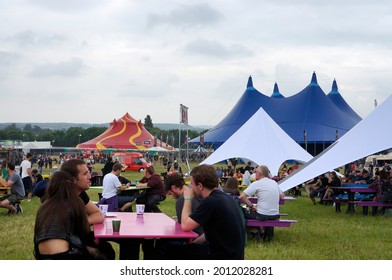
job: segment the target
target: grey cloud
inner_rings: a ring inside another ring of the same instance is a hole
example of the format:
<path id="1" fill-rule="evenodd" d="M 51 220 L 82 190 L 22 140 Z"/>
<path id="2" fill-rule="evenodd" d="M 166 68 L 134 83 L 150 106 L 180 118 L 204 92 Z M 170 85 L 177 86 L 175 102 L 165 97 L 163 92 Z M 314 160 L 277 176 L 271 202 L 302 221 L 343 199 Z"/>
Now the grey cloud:
<path id="1" fill-rule="evenodd" d="M 11 70 L 10 69 L 21 57 L 21 55 L 17 53 L 11 52 L 1 51 L 0 49 L 0 80 L 4 80 L 10 73 Z"/>
<path id="2" fill-rule="evenodd" d="M 168 14 L 151 14 L 148 16 L 147 27 L 153 27 L 164 24 L 172 25 L 176 27 L 187 28 L 192 27 L 196 27 L 209 26 L 216 23 L 220 21 L 222 17 L 223 17 L 221 13 L 209 5 L 205 3 L 191 6 L 187 5 L 181 5 L 179 8 L 171 10 Z"/>
<path id="3" fill-rule="evenodd" d="M 89 10 L 101 5 L 105 1 L 103 0 L 82 0 L 84 1 L 76 0 L 55 1 L 51 0 L 25 0 L 25 2 L 29 3 L 33 6 L 37 6 L 42 7 L 46 9 L 58 12 L 67 12 L 85 10 Z"/>
<path id="4" fill-rule="evenodd" d="M 8 66 L 12 64 L 16 61 L 20 59 L 21 57 L 21 55 L 17 53 L 13 52 L 9 52 L 3 51 L 0 50 L 0 67 Z"/>
<path id="5" fill-rule="evenodd" d="M 19 46 L 23 47 L 30 46 L 46 46 L 62 42 L 65 40 L 64 36 L 59 35 L 41 36 L 30 30 L 24 30 L 26 31 L 22 31 L 10 36 L 6 39 L 7 42 L 11 42 L 15 43 Z"/>
<path id="6" fill-rule="evenodd" d="M 252 51 L 244 46 L 239 44 L 233 44 L 226 46 L 217 41 L 202 39 L 198 39 L 193 41 L 186 45 L 184 49 L 186 53 L 191 54 L 195 54 L 212 57 L 223 58 L 249 57 L 254 55 L 253 51 Z"/>
<path id="7" fill-rule="evenodd" d="M 87 67 L 80 58 L 72 58 L 67 61 L 60 62 L 54 63 L 48 63 L 40 65 L 36 67 L 30 72 L 30 76 L 35 77 L 61 76 L 64 77 L 76 77 L 82 75 L 87 68 Z"/>

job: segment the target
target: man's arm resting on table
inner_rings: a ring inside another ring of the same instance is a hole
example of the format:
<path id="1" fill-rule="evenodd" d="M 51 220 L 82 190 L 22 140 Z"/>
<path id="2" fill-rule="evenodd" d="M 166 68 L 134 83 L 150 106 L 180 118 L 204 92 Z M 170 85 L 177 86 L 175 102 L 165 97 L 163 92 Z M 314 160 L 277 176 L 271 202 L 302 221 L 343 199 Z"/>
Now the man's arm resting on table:
<path id="1" fill-rule="evenodd" d="M 186 198 L 184 201 L 184 204 L 181 217 L 181 226 L 184 231 L 191 231 L 200 226 L 198 223 L 191 218 L 189 217 L 191 213 L 192 207 L 192 200 L 190 200 Z"/>
<path id="2" fill-rule="evenodd" d="M 148 183 L 142 183 L 138 182 L 136 185 L 136 187 L 148 187 L 148 184 L 147 186 Z"/>
<path id="3" fill-rule="evenodd" d="M 14 183 L 14 182 L 10 180 L 8 181 L 7 181 L 1 177 L 0 178 L 0 183 L 6 188 L 10 188 Z"/>
<path id="4" fill-rule="evenodd" d="M 90 200 L 86 205 L 86 208 L 88 216 L 88 221 L 90 225 L 101 223 L 103 223 L 104 219 L 104 217 L 103 215 L 97 206 Z"/>
<path id="5" fill-rule="evenodd" d="M 252 202 L 248 199 L 248 195 L 244 192 L 242 192 L 242 194 L 240 196 L 240 200 L 250 208 L 252 209 L 254 206 Z"/>
<path id="6" fill-rule="evenodd" d="M 207 238 L 206 240 L 205 235 L 203 232 L 203 234 L 196 238 L 193 242 L 193 243 L 202 244 L 207 242 Z"/>

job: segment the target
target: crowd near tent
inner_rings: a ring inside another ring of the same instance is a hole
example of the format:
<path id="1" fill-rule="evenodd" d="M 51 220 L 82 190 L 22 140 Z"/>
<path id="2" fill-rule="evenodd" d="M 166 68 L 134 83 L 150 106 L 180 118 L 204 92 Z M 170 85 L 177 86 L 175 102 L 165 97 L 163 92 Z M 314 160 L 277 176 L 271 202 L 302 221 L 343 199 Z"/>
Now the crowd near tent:
<path id="1" fill-rule="evenodd" d="M 138 121 L 126 113 L 124 116 L 117 120 L 113 120 L 105 132 L 91 140 L 77 145 L 77 148 L 102 149 L 112 148 L 115 149 L 130 149 L 145 150 L 152 147 L 163 147 L 166 149 L 170 149 L 174 148 L 162 142 L 158 139 L 156 139 L 146 130 L 143 124 L 140 120 Z"/>
<path id="2" fill-rule="evenodd" d="M 280 182 L 280 186 L 283 192 L 310 179 L 344 165 L 372 154 L 388 149 L 392 147 L 391 134 L 390 129 L 380 128 L 380 121 L 389 120 L 392 110 L 392 95 L 384 103 L 379 106 L 369 115 L 322 153 L 310 161 L 305 165 L 286 179 Z"/>
<path id="3" fill-rule="evenodd" d="M 221 145 L 251 117 L 260 107 L 264 109 L 273 120 L 295 141 L 305 146 L 312 143 L 321 145 L 323 147 L 330 144 L 343 135 L 359 122 L 362 119 L 354 112 L 337 91 L 337 85 L 335 80 L 336 91 L 331 92 L 330 96 L 326 95 L 318 84 L 316 73 L 313 73 L 310 84 L 297 94 L 289 97 L 284 97 L 279 91 L 277 84 L 274 87 L 274 92 L 271 97 L 264 95 L 253 87 L 253 82 L 252 77 L 249 77 L 246 90 L 234 107 L 223 120 L 210 130 L 204 134 L 204 144 L 213 146 L 215 149 Z M 200 142 L 200 137 L 190 140 L 190 143 L 196 144 Z M 317 152 L 309 151 L 316 155 L 320 150 L 319 148 Z"/>
<path id="4" fill-rule="evenodd" d="M 282 130 L 270 116 L 260 107 L 257 112 L 212 154 L 200 164 L 213 164 L 229 158 L 242 158 L 257 164 L 258 165 L 263 164 L 268 166 L 272 175 L 278 175 L 280 165 L 287 160 L 295 160 L 304 163 L 314 158 L 307 152 Z"/>

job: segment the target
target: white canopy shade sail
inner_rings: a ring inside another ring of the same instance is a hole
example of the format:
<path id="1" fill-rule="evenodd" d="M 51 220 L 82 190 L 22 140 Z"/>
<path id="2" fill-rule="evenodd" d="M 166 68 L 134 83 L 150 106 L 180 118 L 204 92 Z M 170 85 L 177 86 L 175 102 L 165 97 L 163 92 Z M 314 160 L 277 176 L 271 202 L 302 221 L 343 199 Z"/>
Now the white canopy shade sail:
<path id="1" fill-rule="evenodd" d="M 213 164 L 229 158 L 241 158 L 250 160 L 259 165 L 267 165 L 272 175 L 277 175 L 281 164 L 286 160 L 293 159 L 302 162 L 306 162 L 312 159 L 312 156 L 306 151 L 281 129 L 271 117 L 260 107 L 258 111 L 242 126 L 214 152 L 210 156 L 204 160 L 201 164 Z"/>
<path id="2" fill-rule="evenodd" d="M 392 96 L 391 96 L 365 118 L 327 149 L 284 180 L 279 183 L 281 190 L 284 191 L 289 189 L 317 176 L 349 163 L 367 156 L 392 147 L 392 132 L 389 126 L 389 121 L 392 115 Z"/>

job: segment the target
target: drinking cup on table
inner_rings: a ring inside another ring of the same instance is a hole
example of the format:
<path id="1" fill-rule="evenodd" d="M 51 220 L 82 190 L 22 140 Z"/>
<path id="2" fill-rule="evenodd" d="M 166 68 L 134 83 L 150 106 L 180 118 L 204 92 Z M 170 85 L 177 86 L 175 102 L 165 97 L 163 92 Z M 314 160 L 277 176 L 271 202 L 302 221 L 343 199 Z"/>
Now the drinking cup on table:
<path id="1" fill-rule="evenodd" d="M 136 204 L 136 211 L 137 215 L 142 215 L 144 214 L 145 206 L 144 204 Z"/>
<path id="2" fill-rule="evenodd" d="M 106 219 L 105 220 L 105 226 L 106 230 L 112 230 L 113 228 L 112 224 L 112 220 Z"/>
<path id="3" fill-rule="evenodd" d="M 101 212 L 105 217 L 108 210 L 108 205 L 107 205 L 101 204 L 103 205 L 99 205 L 99 208 Z"/>
<path id="4" fill-rule="evenodd" d="M 118 232 L 120 231 L 121 221 L 122 220 L 112 220 L 113 233 L 114 232 Z"/>

